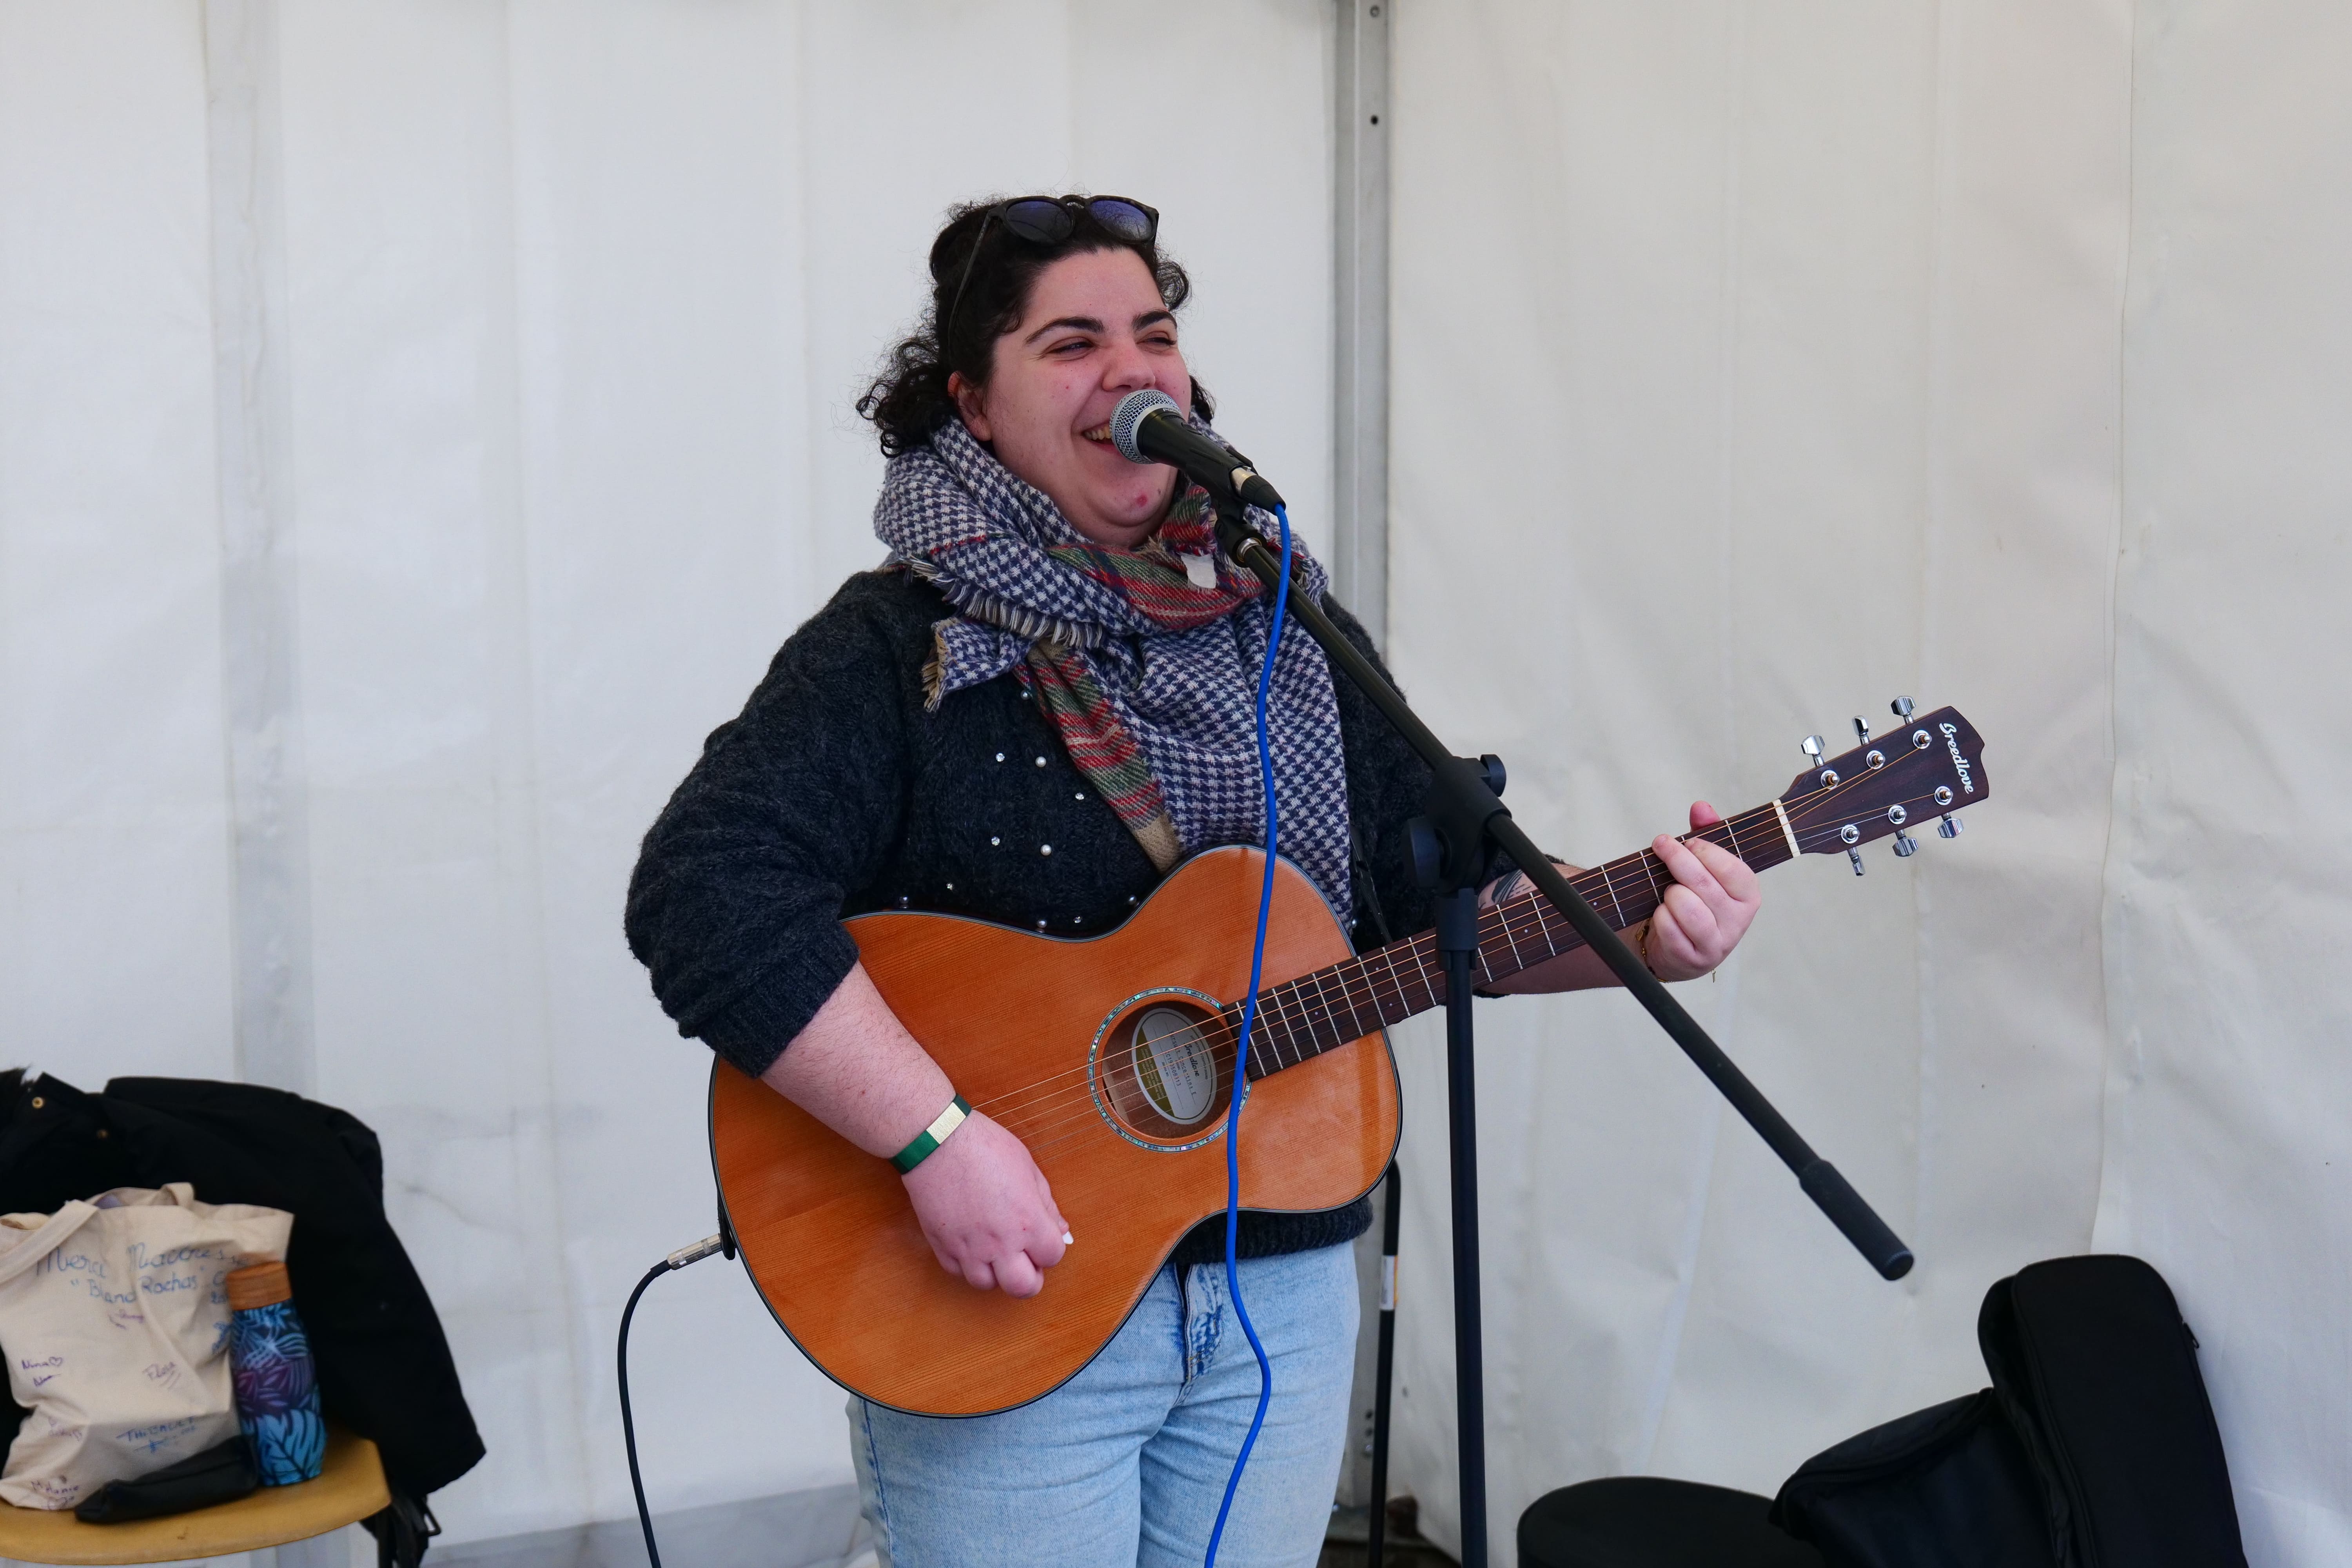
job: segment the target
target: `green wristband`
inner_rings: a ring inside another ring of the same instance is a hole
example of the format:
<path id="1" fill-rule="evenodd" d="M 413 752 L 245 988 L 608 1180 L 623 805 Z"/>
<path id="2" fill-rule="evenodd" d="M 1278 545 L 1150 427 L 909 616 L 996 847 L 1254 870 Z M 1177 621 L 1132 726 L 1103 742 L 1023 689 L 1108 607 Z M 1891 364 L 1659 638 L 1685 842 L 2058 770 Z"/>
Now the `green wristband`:
<path id="1" fill-rule="evenodd" d="M 959 1092 L 933 1122 L 890 1160 L 900 1174 L 910 1173 L 940 1146 L 971 1113 L 971 1106 Z"/>

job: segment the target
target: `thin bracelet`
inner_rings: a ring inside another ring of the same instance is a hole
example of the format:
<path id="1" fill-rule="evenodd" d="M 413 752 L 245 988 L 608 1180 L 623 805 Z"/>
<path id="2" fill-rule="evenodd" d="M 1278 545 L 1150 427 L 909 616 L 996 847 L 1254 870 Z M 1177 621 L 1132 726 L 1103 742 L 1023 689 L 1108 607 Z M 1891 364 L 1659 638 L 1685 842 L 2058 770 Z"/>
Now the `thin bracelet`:
<path id="1" fill-rule="evenodd" d="M 1644 969 L 1656 980 L 1664 984 L 1663 977 L 1659 976 L 1649 960 L 1647 949 L 1652 929 L 1650 920 L 1644 920 L 1637 942 L 1637 954 Z"/>
<path id="2" fill-rule="evenodd" d="M 910 1173 L 940 1146 L 971 1114 L 971 1106 L 959 1092 L 931 1124 L 890 1159 L 892 1163 L 902 1175 Z"/>

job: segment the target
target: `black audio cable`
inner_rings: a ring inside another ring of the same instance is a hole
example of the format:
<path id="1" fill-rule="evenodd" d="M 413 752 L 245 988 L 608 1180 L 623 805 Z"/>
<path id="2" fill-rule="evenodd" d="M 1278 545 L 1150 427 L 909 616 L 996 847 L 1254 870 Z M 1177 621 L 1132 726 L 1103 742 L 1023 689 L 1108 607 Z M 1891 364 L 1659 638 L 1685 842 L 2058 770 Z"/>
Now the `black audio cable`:
<path id="1" fill-rule="evenodd" d="M 661 1563 L 642 1480 L 635 1436 L 628 1378 L 628 1338 L 632 1319 L 640 1298 L 654 1279 L 723 1251 L 730 1258 L 734 1255 L 733 1238 L 722 1217 L 722 1230 L 700 1241 L 674 1252 L 652 1268 L 632 1290 L 620 1321 L 617 1354 L 619 1399 L 631 1481 L 651 1568 L 659 1568 Z"/>

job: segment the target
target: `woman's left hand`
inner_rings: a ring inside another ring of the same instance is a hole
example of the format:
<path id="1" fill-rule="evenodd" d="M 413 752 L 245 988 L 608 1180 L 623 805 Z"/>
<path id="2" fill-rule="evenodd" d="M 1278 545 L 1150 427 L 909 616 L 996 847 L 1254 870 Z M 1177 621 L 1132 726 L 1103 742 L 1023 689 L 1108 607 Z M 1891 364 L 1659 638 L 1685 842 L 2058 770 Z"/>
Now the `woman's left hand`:
<path id="1" fill-rule="evenodd" d="M 1650 968 L 1662 981 L 1683 981 L 1710 973 L 1726 959 L 1745 934 L 1761 904 L 1757 875 L 1733 853 L 1704 839 L 1681 840 L 1661 834 L 1651 847 L 1675 879 L 1651 920 L 1644 952 Z M 1704 801 L 1692 805 L 1689 821 L 1694 831 L 1713 826 L 1723 819 L 1712 806 Z"/>

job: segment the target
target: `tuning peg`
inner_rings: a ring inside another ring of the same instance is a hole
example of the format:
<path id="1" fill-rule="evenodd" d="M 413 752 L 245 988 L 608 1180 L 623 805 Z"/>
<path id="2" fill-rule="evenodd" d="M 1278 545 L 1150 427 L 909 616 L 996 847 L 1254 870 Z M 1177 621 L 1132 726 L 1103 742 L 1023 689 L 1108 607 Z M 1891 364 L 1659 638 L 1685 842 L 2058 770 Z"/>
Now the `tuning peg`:
<path id="1" fill-rule="evenodd" d="M 1937 828 L 1938 835 L 1947 839 L 1955 839 L 1959 837 L 1964 824 L 1948 814 L 1943 814 L 1940 818 Z"/>
<path id="2" fill-rule="evenodd" d="M 1822 764 L 1824 758 L 1824 738 L 1817 733 L 1804 738 L 1800 747 L 1809 758 L 1812 765 L 1817 767 Z"/>
<path id="3" fill-rule="evenodd" d="M 1906 833 L 1898 831 L 1893 840 L 1894 854 L 1898 858 L 1906 858 L 1917 852 L 1919 842 Z"/>
<path id="4" fill-rule="evenodd" d="M 1897 696 L 1889 706 L 1892 712 L 1899 721 L 1907 723 L 1913 716 L 1915 706 L 1913 700 L 1907 696 Z"/>
<path id="5" fill-rule="evenodd" d="M 1853 721 L 1854 729 L 1861 743 L 1866 745 L 1871 738 L 1871 731 L 1867 720 L 1857 716 Z"/>
<path id="6" fill-rule="evenodd" d="M 1850 846 L 1846 850 L 1855 876 L 1860 877 L 1865 875 L 1866 868 L 1858 849 Z"/>

